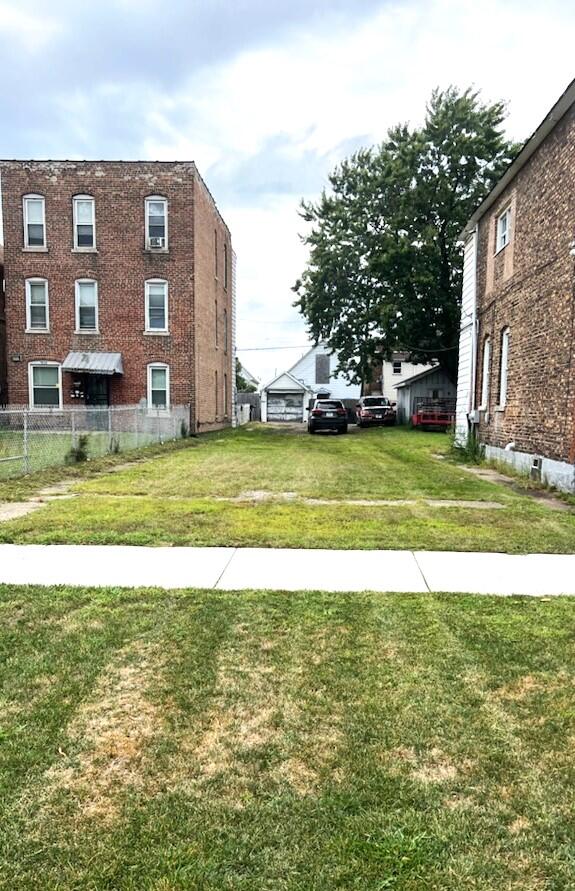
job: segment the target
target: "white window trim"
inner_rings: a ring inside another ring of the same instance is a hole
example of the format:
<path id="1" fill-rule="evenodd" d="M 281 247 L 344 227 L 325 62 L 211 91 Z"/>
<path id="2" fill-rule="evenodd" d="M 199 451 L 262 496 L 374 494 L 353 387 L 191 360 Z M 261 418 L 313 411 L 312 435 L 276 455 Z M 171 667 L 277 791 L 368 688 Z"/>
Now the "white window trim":
<path id="1" fill-rule="evenodd" d="M 24 250 L 34 252 L 47 252 L 47 237 L 46 220 L 45 197 L 40 194 L 30 193 L 23 196 L 23 218 L 24 240 Z M 27 200 L 42 200 L 42 220 L 44 235 L 44 242 L 42 246 L 29 245 L 28 240 L 28 223 Z"/>
<path id="2" fill-rule="evenodd" d="M 483 344 L 482 369 L 481 402 L 478 410 L 486 410 L 488 406 L 489 402 L 490 372 L 491 352 L 491 341 L 490 337 L 486 337 Z"/>
<path id="3" fill-rule="evenodd" d="M 147 400 L 148 412 L 155 413 L 169 412 L 170 408 L 170 367 L 167 363 L 155 362 L 153 363 L 149 363 L 147 367 Z M 166 371 L 166 406 L 162 409 L 157 408 L 152 405 L 152 369 L 162 369 Z"/>
<path id="4" fill-rule="evenodd" d="M 89 253 L 93 253 L 97 252 L 96 227 L 95 198 L 90 195 L 75 195 L 73 198 L 73 241 L 74 245 L 73 250 L 76 252 Z M 78 241 L 77 201 L 90 201 L 92 205 L 93 244 L 91 247 L 79 246 Z"/>
<path id="5" fill-rule="evenodd" d="M 168 200 L 165 196 L 154 195 L 145 197 L 145 249 L 157 253 L 168 252 L 169 241 L 168 230 Z M 149 225 L 149 207 L 151 202 L 160 202 L 160 201 L 164 203 L 165 235 L 165 243 L 163 248 L 153 248 L 150 246 Z"/>
<path id="6" fill-rule="evenodd" d="M 81 334 L 86 335 L 99 334 L 99 295 L 98 282 L 92 278 L 84 278 L 75 280 L 75 334 Z M 79 285 L 88 283 L 95 285 L 95 328 L 85 329 L 80 329 L 80 307 L 79 300 L 80 292 Z"/>
<path id="7" fill-rule="evenodd" d="M 49 300 L 49 293 L 48 280 L 41 277 L 32 277 L 26 279 L 25 284 L 26 306 L 26 326 L 25 333 L 43 334 L 50 333 Z M 45 284 L 46 304 L 46 326 L 43 328 L 33 328 L 31 325 L 31 285 L 41 283 Z"/>
<path id="8" fill-rule="evenodd" d="M 29 408 L 36 411 L 46 411 L 61 410 L 63 406 L 62 371 L 61 363 L 53 361 L 35 360 L 28 363 L 28 375 L 29 397 Z M 33 368 L 38 367 L 47 367 L 58 367 L 58 378 L 59 400 L 58 408 L 55 406 L 36 406 L 34 403 L 34 391 Z"/>
<path id="9" fill-rule="evenodd" d="M 501 410 L 505 408 L 507 403 L 508 381 L 509 348 L 510 332 L 509 327 L 505 327 L 501 333 L 499 389 L 499 399 L 497 407 Z"/>
<path id="10" fill-rule="evenodd" d="M 496 231 L 496 254 L 505 248 L 511 241 L 511 208 L 509 205 L 502 213 L 497 216 Z M 505 218 L 507 222 L 506 235 L 506 239 L 504 243 L 501 243 L 501 221 Z"/>
<path id="11" fill-rule="evenodd" d="M 402 373 L 402 360 L 392 360 L 392 374 L 395 375 L 401 375 Z M 400 366 L 398 370 L 394 369 L 396 364 Z"/>
<path id="12" fill-rule="evenodd" d="M 160 335 L 169 333 L 169 291 L 168 280 L 156 278 L 146 280 L 145 285 L 145 334 L 156 334 Z M 150 324 L 149 307 L 150 285 L 163 284 L 165 288 L 165 328 L 151 328 Z"/>

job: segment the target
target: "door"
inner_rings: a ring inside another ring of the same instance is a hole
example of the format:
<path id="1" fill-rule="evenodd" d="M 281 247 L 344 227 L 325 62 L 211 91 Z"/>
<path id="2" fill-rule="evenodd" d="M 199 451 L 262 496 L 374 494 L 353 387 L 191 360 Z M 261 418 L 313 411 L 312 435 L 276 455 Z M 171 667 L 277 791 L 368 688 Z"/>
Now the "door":
<path id="1" fill-rule="evenodd" d="M 90 374 L 85 376 L 84 387 L 85 399 L 86 405 L 93 406 L 107 407 L 109 404 L 109 377 L 105 375 Z"/>
<path id="2" fill-rule="evenodd" d="M 299 393 L 274 393 L 268 392 L 267 409 L 267 420 L 279 422 L 303 422 L 303 394 Z"/>

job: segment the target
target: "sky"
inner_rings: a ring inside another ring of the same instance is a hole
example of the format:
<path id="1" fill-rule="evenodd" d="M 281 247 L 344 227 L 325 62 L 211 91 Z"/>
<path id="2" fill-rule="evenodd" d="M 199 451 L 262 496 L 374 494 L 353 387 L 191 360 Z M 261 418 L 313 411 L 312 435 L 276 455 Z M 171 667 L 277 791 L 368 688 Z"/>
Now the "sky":
<path id="1" fill-rule="evenodd" d="M 264 383 L 291 366 L 308 347 L 305 322 L 294 308 L 292 286 L 306 264 L 306 250 L 299 237 L 306 229 L 297 212 L 301 200 L 317 199 L 333 166 L 360 147 L 379 143 L 395 123 L 421 124 L 432 88 L 453 85 L 480 89 L 485 100 L 508 102 L 508 136 L 519 141 L 530 135 L 575 74 L 572 49 L 575 36 L 575 4 L 570 0 L 335 0 L 108 0 L 83 4 L 73 0 L 0 0 L 0 43 L 2 82 L 0 93 L 0 158 L 22 158 L 195 160 L 231 230 L 238 261 L 237 348 L 241 362 Z"/>

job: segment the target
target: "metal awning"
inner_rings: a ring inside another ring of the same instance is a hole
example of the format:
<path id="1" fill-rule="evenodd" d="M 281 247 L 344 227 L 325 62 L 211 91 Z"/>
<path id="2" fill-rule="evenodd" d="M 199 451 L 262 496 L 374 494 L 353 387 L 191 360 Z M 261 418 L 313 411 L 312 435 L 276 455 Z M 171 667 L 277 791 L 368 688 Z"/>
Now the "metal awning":
<path id="1" fill-rule="evenodd" d="M 67 356 L 62 365 L 62 370 L 69 372 L 110 375 L 119 374 L 123 374 L 123 370 L 122 357 L 121 353 L 95 352 L 70 352 Z"/>

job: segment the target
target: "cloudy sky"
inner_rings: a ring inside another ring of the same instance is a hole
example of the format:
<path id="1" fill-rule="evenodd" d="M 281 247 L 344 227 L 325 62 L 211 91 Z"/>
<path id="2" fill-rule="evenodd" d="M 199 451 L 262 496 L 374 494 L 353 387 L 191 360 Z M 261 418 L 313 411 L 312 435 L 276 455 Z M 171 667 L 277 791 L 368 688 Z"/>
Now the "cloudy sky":
<path id="1" fill-rule="evenodd" d="M 292 306 L 291 286 L 306 263 L 297 208 L 302 197 L 317 197 L 333 164 L 360 146 L 380 142 L 389 126 L 400 121 L 419 123 L 433 86 L 478 86 L 488 100 L 503 99 L 509 103 L 508 132 L 516 140 L 528 136 L 575 74 L 572 64 L 575 30 L 575 4 L 570 0 L 349 0 L 104 0 L 85 4 L 72 0 L 0 0 L 1 87 L 0 92 L 0 158 L 195 159 L 229 224 L 238 258 L 238 345 L 243 363 L 263 380 L 293 364 L 307 344 L 305 326 Z"/>

